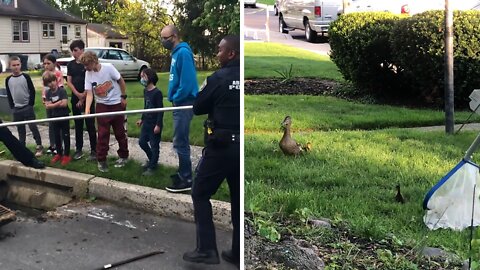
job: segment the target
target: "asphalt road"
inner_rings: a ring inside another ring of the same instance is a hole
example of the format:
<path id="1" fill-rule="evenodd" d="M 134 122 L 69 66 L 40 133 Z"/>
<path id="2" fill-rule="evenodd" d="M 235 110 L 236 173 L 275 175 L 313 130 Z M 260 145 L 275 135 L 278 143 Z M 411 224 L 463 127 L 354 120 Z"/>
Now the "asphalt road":
<path id="1" fill-rule="evenodd" d="M 195 246 L 195 225 L 184 221 L 161 217 L 135 210 L 97 201 L 93 203 L 84 202 L 69 204 L 47 214 L 34 213 L 17 210 L 17 220 L 0 228 L 0 269 L 16 270 L 99 269 L 105 265 L 128 259 L 155 251 L 165 252 L 111 269 L 136 269 L 140 270 L 165 269 L 213 270 L 218 269 L 237 269 L 234 266 L 223 261 L 218 265 L 208 265 L 188 263 L 182 260 L 183 252 L 193 250 Z M 219 252 L 230 247 L 231 232 L 217 230 L 217 241 Z"/>
<path id="2" fill-rule="evenodd" d="M 268 39 L 272 42 L 281 43 L 287 45 L 312 51 L 313 52 L 325 55 L 330 51 L 330 47 L 328 43 L 328 38 L 324 37 L 319 37 L 315 43 L 310 43 L 306 41 L 304 31 L 297 30 L 292 31 L 288 34 L 283 34 L 279 32 L 278 25 L 278 16 L 274 16 L 273 9 L 269 9 L 269 24 L 268 22 L 269 31 L 267 31 L 267 18 L 266 9 L 261 7 L 255 8 L 244 8 L 244 22 L 245 26 L 244 31 L 244 39 L 247 41 L 267 41 Z"/>

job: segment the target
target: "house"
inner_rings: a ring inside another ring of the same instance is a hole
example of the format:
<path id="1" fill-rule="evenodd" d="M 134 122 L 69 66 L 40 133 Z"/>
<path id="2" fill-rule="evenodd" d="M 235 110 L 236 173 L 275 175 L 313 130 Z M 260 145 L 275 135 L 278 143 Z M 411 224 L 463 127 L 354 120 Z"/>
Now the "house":
<path id="1" fill-rule="evenodd" d="M 125 50 L 130 51 L 130 43 L 129 38 L 115 30 L 112 26 L 106 25 L 105 24 L 89 23 L 87 27 L 87 41 L 88 39 L 87 47 L 113 47 L 120 48 Z"/>
<path id="2" fill-rule="evenodd" d="M 0 0 L 0 63 L 8 63 L 8 58 L 12 55 L 20 55 L 22 59 L 22 67 L 27 66 L 31 68 L 40 63 L 43 56 L 48 53 L 55 51 L 60 54 L 69 50 L 69 44 L 72 40 L 79 39 L 86 40 L 87 36 L 87 22 L 63 11 L 55 9 L 42 0 Z"/>

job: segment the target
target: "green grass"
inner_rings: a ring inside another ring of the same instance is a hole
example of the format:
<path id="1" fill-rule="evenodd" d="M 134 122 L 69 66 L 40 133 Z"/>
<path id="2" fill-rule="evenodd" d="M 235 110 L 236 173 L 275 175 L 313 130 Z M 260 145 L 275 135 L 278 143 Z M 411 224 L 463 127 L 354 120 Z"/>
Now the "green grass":
<path id="1" fill-rule="evenodd" d="M 110 172 L 106 173 L 102 173 L 98 171 L 96 163 L 89 163 L 85 161 L 73 161 L 64 169 L 85 173 L 116 180 L 122 182 L 163 189 L 171 184 L 170 175 L 176 171 L 176 168 L 160 166 L 153 176 L 146 177 L 140 176 L 142 171 L 141 166 L 137 161 L 130 160 L 125 168 L 119 169 L 113 167 L 114 159 L 113 157 L 109 159 L 110 167 Z M 143 87 L 137 81 L 127 81 L 128 105 L 128 109 L 143 109 Z M 190 133 L 190 144 L 203 146 L 203 122 L 206 116 L 194 116 L 191 124 Z M 46 117 L 46 112 L 41 101 L 41 86 L 38 73 L 31 76 L 37 89 L 35 108 L 37 119 Z M 162 141 L 171 141 L 173 136 L 173 131 L 172 114 L 167 112 L 164 116 L 164 130 L 162 134 Z M 170 107 L 171 105 L 166 98 L 168 86 L 168 73 L 159 73 L 159 81 L 156 86 L 162 91 L 164 98 L 164 107 Z M 130 115 L 128 123 L 128 132 L 129 136 L 138 137 L 141 130 L 134 124 L 141 115 Z M 229 197 L 228 186 L 225 181 L 213 197 L 214 199 L 228 201 Z M 4 145 L 0 143 L 0 150 L 6 150 L 6 152 L 0 156 L 0 159 L 14 159 Z M 199 71 L 197 78 L 200 85 L 211 72 Z M 0 74 L 0 87 L 4 87 L 4 81 L 8 74 Z M 49 165 L 51 156 L 44 156 L 39 159 Z M 0 118 L 4 120 L 12 120 L 11 116 L 0 114 Z M 62 168 L 59 164 L 52 167 Z M 30 150 L 34 151 L 34 146 L 30 146 Z M 73 127 L 73 120 L 70 125 Z"/>
<path id="2" fill-rule="evenodd" d="M 313 142 L 313 151 L 297 158 L 284 156 L 278 148 L 278 142 L 282 134 L 278 131 L 261 134 L 250 134 L 245 136 L 245 209 L 255 208 L 272 213 L 293 214 L 296 209 L 308 208 L 318 217 L 347 221 L 353 233 L 365 237 L 379 240 L 391 234 L 407 242 L 415 242 L 421 245 L 441 247 L 466 255 L 468 232 L 455 232 L 448 230 L 429 231 L 423 223 L 422 201 L 427 191 L 460 161 L 465 151 L 476 136 L 475 132 L 465 132 L 455 136 L 449 136 L 442 132 L 429 132 L 395 129 L 376 131 L 343 131 L 298 133 L 293 135 L 298 142 Z M 401 185 L 406 204 L 400 204 L 394 201 L 396 184 Z"/>
<path id="3" fill-rule="evenodd" d="M 430 132 L 397 128 L 433 125 L 444 125 L 444 113 L 439 111 L 357 103 L 326 96 L 304 96 L 246 95 L 245 103 L 245 208 L 286 215 L 294 214 L 297 209 L 309 208 L 315 216 L 345 221 L 355 235 L 380 240 L 393 234 L 405 243 L 442 247 L 466 256 L 468 232 L 454 232 L 447 230 L 429 231 L 423 223 L 422 201 L 427 191 L 459 162 L 477 134 L 473 132 L 463 132 L 454 136 L 445 135 L 444 131 Z M 282 136 L 280 125 L 286 115 L 290 115 L 293 121 L 292 130 L 294 139 L 301 144 L 312 143 L 313 151 L 297 158 L 284 156 L 279 148 L 278 143 Z M 400 185 L 408 203 L 402 205 L 394 201 L 396 184 Z M 455 112 L 456 120 L 465 120 L 471 112 Z M 473 160 L 480 157 L 477 153 Z M 477 115 L 473 120 L 479 120 Z"/>
<path id="4" fill-rule="evenodd" d="M 320 131 L 335 130 L 376 129 L 394 127 L 412 127 L 438 125 L 443 125 L 445 121 L 445 112 L 423 109 L 413 109 L 383 105 L 364 104 L 346 101 L 338 98 L 325 96 L 291 95 L 286 96 L 266 95 L 246 95 L 244 99 L 245 113 L 245 132 L 250 133 L 280 130 L 280 124 L 286 115 L 291 115 L 293 123 L 292 128 L 297 131 L 309 131 L 313 130 Z M 460 111 L 454 114 L 458 123 L 467 119 L 470 112 Z M 472 119 L 478 121 L 479 117 L 475 115 Z"/>
<path id="5" fill-rule="evenodd" d="M 259 78 L 282 77 L 274 71 L 283 71 L 290 68 L 290 64 L 293 64 L 293 77 L 313 77 L 321 79 L 327 79 L 339 81 L 345 81 L 335 65 L 330 59 L 329 56 L 321 55 L 306 50 L 295 48 L 290 46 L 274 43 L 252 43 L 248 42 L 244 44 L 245 54 L 245 70 L 244 74 L 246 79 L 255 78 Z"/>
<path id="6" fill-rule="evenodd" d="M 130 110 L 143 109 L 143 86 L 136 81 L 126 81 L 127 86 L 128 102 L 127 108 Z M 203 115 L 201 116 L 194 116 L 190 129 L 190 144 L 203 146 L 203 123 L 207 116 Z M 35 105 L 35 111 L 37 119 L 46 118 L 46 111 L 41 100 L 41 86 L 40 77 L 37 75 L 31 75 L 37 90 Z M 162 141 L 172 141 L 173 137 L 173 121 L 171 112 L 166 112 L 164 115 L 164 130 L 162 134 Z M 168 73 L 158 73 L 159 79 L 157 86 L 162 92 L 164 96 L 164 107 L 171 107 L 171 103 L 167 100 L 168 82 Z M 134 137 L 138 137 L 141 129 L 137 127 L 135 123 L 141 116 L 140 114 L 136 115 L 129 115 L 128 128 L 128 135 Z M 197 80 L 200 85 L 211 72 L 200 71 L 197 75 Z M 7 120 L 12 120 L 11 116 L 9 115 L 0 114 L 0 118 Z M 0 78 L 0 87 L 3 87 L 6 75 L 2 73 L 2 78 Z M 67 92 L 71 95 L 71 91 L 67 88 Z M 70 125 L 73 127 L 73 120 Z M 71 106 L 70 101 L 68 106 Z"/>
<path id="7" fill-rule="evenodd" d="M 171 184 L 170 175 L 176 172 L 176 168 L 160 165 L 153 176 L 141 176 L 142 170 L 141 164 L 133 160 L 129 160 L 124 168 L 114 168 L 115 157 L 111 157 L 108 159 L 109 167 L 109 172 L 103 173 L 98 171 L 96 162 L 88 162 L 85 160 L 73 161 L 65 167 L 61 166 L 60 164 L 50 165 L 50 161 L 53 156 L 45 155 L 39 158 L 41 160 L 48 166 L 84 173 L 128 183 L 155 188 L 162 189 Z M 229 195 L 228 186 L 225 181 L 217 192 L 213 197 L 214 199 L 228 201 L 229 199 Z M 0 159 L 6 159 L 15 160 L 11 154 L 6 148 L 4 144 L 0 144 L 0 150 L 6 150 L 5 153 L 1 154 Z M 30 146 L 29 148 L 34 152 L 34 146 Z"/>
<path id="8" fill-rule="evenodd" d="M 258 0 L 257 3 L 260 3 L 269 5 L 273 5 L 275 4 L 275 0 Z"/>

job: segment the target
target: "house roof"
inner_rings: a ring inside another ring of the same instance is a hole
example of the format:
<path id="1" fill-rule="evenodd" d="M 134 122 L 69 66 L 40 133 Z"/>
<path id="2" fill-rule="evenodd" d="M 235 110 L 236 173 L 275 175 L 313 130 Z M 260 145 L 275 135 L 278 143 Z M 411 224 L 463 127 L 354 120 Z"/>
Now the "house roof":
<path id="1" fill-rule="evenodd" d="M 109 25 L 93 23 L 89 23 L 87 26 L 87 29 L 99 34 L 105 37 L 105 38 L 116 39 L 128 39 L 126 36 L 116 31 L 113 27 Z"/>
<path id="2" fill-rule="evenodd" d="M 0 5 L 0 16 L 9 16 L 17 18 L 49 19 L 63 22 L 76 23 L 86 24 L 87 22 L 68 13 L 57 9 L 51 6 L 42 0 L 17 0 L 18 7 L 16 8 L 9 6 Z"/>

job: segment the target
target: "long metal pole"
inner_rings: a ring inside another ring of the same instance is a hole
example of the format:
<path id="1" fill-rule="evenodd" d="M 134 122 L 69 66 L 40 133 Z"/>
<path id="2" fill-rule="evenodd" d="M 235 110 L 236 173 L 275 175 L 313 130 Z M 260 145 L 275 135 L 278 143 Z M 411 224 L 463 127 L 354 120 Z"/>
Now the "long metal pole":
<path id="1" fill-rule="evenodd" d="M 453 11 L 450 4 L 449 0 L 445 0 L 445 74 L 444 78 L 445 82 L 444 90 L 445 94 L 445 110 L 446 126 L 445 126 L 447 134 L 454 134 L 454 79 L 453 66 L 454 62 L 453 53 Z"/>
<path id="2" fill-rule="evenodd" d="M 167 111 L 182 110 L 192 109 L 194 107 L 190 105 L 190 106 L 167 107 L 165 108 L 141 109 L 137 110 L 120 111 L 100 113 L 91 114 L 59 117 L 51 118 L 30 120 L 14 122 L 2 123 L 0 124 L 0 128 L 2 127 L 22 125 L 36 123 L 52 122 L 68 120 L 72 120 L 90 118 L 99 117 L 103 117 L 119 115 L 123 115 L 145 113 L 163 112 Z"/>
<path id="3" fill-rule="evenodd" d="M 270 21 L 269 12 L 268 5 L 266 9 L 266 25 L 265 23 L 266 29 L 266 36 L 267 42 L 270 42 L 270 38 L 269 21 Z"/>
<path id="4" fill-rule="evenodd" d="M 479 133 L 473 142 L 467 150 L 465 155 L 463 159 L 466 160 L 470 161 L 472 157 L 472 156 L 475 151 L 480 145 L 480 133 Z"/>

